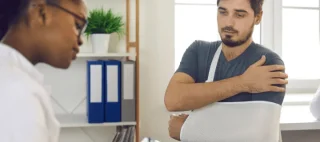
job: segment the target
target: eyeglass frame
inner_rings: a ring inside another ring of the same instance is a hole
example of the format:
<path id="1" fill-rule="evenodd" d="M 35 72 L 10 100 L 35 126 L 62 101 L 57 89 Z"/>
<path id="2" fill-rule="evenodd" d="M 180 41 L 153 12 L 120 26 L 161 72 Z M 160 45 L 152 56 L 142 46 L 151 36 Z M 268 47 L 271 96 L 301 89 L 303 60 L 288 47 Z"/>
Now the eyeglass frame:
<path id="1" fill-rule="evenodd" d="M 83 35 L 85 31 L 88 24 L 88 20 L 71 11 L 63 7 L 56 3 L 51 1 L 52 0 L 46 0 L 46 3 L 49 5 L 51 5 L 57 8 L 58 8 L 63 11 L 68 13 L 69 14 L 70 14 L 83 22 L 84 24 L 81 28 L 81 30 L 79 30 L 79 34 L 78 37 L 80 40 L 82 33 Z"/>

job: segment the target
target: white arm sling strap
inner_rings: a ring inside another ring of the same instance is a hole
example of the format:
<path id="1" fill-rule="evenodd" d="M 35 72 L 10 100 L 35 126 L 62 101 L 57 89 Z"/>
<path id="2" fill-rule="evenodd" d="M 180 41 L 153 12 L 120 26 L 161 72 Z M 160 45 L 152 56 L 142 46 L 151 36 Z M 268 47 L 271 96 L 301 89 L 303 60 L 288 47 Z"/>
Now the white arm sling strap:
<path id="1" fill-rule="evenodd" d="M 219 102 L 213 103 L 202 108 L 192 111 L 187 119 L 183 125 L 181 130 L 180 137 L 182 142 L 279 142 L 279 126 L 281 106 L 275 103 L 268 102 L 264 101 L 251 101 L 249 102 Z M 216 68 L 220 54 L 222 49 L 222 45 L 220 45 L 215 54 L 212 61 L 207 81 L 205 82 L 212 82 L 214 78 Z"/>

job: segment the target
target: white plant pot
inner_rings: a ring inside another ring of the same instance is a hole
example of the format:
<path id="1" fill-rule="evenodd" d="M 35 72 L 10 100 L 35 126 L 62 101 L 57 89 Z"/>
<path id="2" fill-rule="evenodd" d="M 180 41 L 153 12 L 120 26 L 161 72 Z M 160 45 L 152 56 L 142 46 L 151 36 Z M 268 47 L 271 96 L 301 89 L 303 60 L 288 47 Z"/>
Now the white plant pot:
<path id="1" fill-rule="evenodd" d="M 93 49 L 93 53 L 108 53 L 110 40 L 110 34 L 92 34 L 91 36 L 91 40 Z"/>

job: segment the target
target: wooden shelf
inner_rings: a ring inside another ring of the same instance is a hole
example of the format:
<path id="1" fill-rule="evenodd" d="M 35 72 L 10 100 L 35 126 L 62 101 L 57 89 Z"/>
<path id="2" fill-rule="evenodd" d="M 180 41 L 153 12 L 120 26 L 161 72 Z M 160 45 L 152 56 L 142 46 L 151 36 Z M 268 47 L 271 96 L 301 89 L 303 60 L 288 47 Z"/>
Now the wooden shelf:
<path id="1" fill-rule="evenodd" d="M 79 57 L 82 58 L 97 57 L 101 58 L 102 57 L 132 57 L 136 56 L 132 53 L 108 53 L 104 54 L 90 53 L 80 53 L 76 56 L 79 58 Z"/>
<path id="2" fill-rule="evenodd" d="M 61 127 L 64 128 L 71 128 L 88 127 L 92 127 L 107 126 L 111 127 L 118 126 L 129 126 L 136 125 L 136 122 L 123 122 L 105 123 L 98 123 L 92 124 L 87 122 L 87 118 L 85 114 L 57 114 L 56 117 L 60 123 Z"/>

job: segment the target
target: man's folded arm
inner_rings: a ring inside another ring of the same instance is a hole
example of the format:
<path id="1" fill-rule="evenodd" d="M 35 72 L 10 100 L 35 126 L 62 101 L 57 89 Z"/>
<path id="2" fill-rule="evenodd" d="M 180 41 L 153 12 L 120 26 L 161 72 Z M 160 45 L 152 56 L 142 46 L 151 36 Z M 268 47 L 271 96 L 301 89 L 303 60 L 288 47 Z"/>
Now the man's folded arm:
<path id="1" fill-rule="evenodd" d="M 212 103 L 222 100 L 237 94 L 244 91 L 244 88 L 241 83 L 239 78 L 235 77 L 219 81 L 206 83 L 195 83 L 197 78 L 198 64 L 197 42 L 194 42 L 186 51 L 183 56 L 180 65 L 178 69 L 171 79 L 166 90 L 165 99 L 164 99 L 167 110 L 172 111 L 187 111 L 200 108 Z"/>

